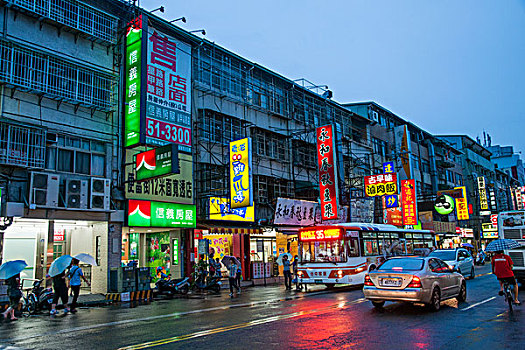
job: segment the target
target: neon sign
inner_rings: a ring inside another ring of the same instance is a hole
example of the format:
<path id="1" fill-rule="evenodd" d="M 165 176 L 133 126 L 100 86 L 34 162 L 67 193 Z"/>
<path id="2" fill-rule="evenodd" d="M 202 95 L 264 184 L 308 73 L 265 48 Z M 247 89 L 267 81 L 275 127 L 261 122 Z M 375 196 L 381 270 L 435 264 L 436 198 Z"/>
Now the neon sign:
<path id="1" fill-rule="evenodd" d="M 299 236 L 300 241 L 305 241 L 328 240 L 336 240 L 342 238 L 342 229 L 315 229 L 300 231 Z"/>

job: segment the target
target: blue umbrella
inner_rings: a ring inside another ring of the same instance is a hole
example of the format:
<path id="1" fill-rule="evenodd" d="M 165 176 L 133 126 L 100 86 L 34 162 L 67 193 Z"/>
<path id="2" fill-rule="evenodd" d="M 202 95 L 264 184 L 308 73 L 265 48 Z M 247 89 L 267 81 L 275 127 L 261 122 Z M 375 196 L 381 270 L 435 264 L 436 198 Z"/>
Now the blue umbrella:
<path id="1" fill-rule="evenodd" d="M 60 257 L 53 261 L 49 269 L 48 274 L 52 277 L 58 275 L 66 270 L 71 264 L 71 262 L 73 257 L 69 255 L 64 255 Z"/>
<path id="2" fill-rule="evenodd" d="M 26 262 L 22 260 L 13 260 L 15 261 L 10 261 L 6 262 L 0 266 L 0 279 L 4 280 L 14 276 L 20 273 L 24 268 L 28 266 Z"/>
<path id="3" fill-rule="evenodd" d="M 474 246 L 472 244 L 468 243 L 462 243 L 461 246 L 463 247 L 474 248 Z"/>
<path id="4" fill-rule="evenodd" d="M 517 242 L 513 240 L 509 239 L 498 239 L 489 243 L 486 248 L 485 251 L 499 251 L 508 250 L 521 247 L 521 245 Z"/>

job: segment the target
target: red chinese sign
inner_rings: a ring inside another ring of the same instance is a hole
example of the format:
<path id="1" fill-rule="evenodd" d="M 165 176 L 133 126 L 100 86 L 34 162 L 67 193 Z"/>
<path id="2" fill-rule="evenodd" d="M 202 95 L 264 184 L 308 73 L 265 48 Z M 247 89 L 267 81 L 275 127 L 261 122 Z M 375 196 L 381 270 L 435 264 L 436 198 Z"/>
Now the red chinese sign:
<path id="1" fill-rule="evenodd" d="M 416 195 L 416 188 L 414 178 L 409 180 L 402 180 L 401 183 L 402 208 L 403 220 L 403 225 L 417 225 L 417 221 L 418 215 L 417 216 Z"/>
<path id="2" fill-rule="evenodd" d="M 386 174 L 381 174 L 377 175 L 365 176 L 365 195 L 368 197 L 398 194 L 397 185 L 397 173 L 388 173 Z"/>
<path id="3" fill-rule="evenodd" d="M 336 156 L 334 135 L 332 125 L 325 126 L 317 127 L 317 149 L 321 206 L 321 212 L 322 220 L 329 220 L 338 218 L 338 212 L 337 208 L 338 198 L 338 182 L 336 166 Z"/>

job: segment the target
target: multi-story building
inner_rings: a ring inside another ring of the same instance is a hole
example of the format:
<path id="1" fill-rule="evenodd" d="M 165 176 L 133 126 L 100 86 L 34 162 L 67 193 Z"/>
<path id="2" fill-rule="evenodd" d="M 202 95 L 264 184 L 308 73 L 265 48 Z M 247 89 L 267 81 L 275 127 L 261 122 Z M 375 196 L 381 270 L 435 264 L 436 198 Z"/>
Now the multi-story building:
<path id="1" fill-rule="evenodd" d="M 119 146 L 118 80 L 120 51 L 119 44 L 119 19 L 122 5 L 109 1 L 25 1 L 5 0 L 1 4 L 0 78 L 0 179 L 4 240 L 3 258 L 9 260 L 17 258 L 26 260 L 29 266 L 23 273 L 23 277 L 42 278 L 52 259 L 64 254 L 89 253 L 95 257 L 99 266 L 85 269 L 95 292 L 107 292 L 107 268 L 120 265 L 120 239 L 121 224 L 113 214 L 119 205 L 111 200 L 111 188 L 118 184 L 120 159 Z"/>
<path id="2" fill-rule="evenodd" d="M 525 170 L 521 159 L 520 154 L 514 152 L 513 146 L 507 146 L 494 145 L 486 148 L 492 153 L 491 157 L 491 161 L 495 164 L 497 168 L 507 173 L 511 177 L 517 181 L 520 186 L 525 185 Z"/>

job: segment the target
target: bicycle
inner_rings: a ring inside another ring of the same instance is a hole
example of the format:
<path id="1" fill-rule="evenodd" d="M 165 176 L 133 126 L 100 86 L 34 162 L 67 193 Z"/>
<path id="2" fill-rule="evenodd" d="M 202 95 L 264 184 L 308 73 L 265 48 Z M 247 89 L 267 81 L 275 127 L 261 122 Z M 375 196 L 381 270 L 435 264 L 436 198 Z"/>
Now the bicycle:
<path id="1" fill-rule="evenodd" d="M 508 303 L 510 312 L 513 312 L 513 306 L 514 298 L 513 293 L 512 291 L 514 287 L 507 282 L 509 281 L 504 281 L 503 284 L 503 286 L 505 301 Z"/>

